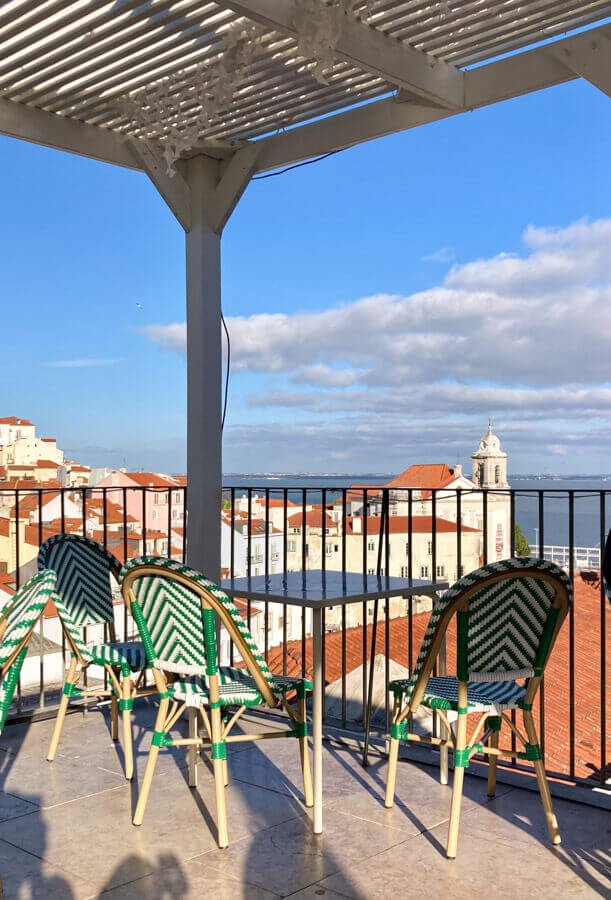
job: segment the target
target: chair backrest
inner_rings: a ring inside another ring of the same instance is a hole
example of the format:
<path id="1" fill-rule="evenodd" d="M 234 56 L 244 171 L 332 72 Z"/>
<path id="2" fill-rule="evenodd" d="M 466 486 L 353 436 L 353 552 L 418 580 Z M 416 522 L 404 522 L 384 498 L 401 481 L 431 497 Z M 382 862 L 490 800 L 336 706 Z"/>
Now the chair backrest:
<path id="1" fill-rule="evenodd" d="M 273 690 L 273 678 L 237 607 L 219 587 L 200 573 L 182 564 L 165 558 L 145 556 L 128 561 L 121 570 L 120 581 L 125 601 L 129 606 L 142 638 L 149 664 L 163 670 L 198 675 L 215 675 L 219 669 L 215 630 L 215 613 L 227 630 L 264 699 L 271 706 L 278 705 Z"/>
<path id="2" fill-rule="evenodd" d="M 110 578 L 117 580 L 120 570 L 120 563 L 114 556 L 98 543 L 82 536 L 70 534 L 58 534 L 50 538 L 42 544 L 38 557 L 38 569 L 51 569 L 57 573 L 57 592 L 75 624 L 80 627 L 114 622 L 113 601 Z"/>
<path id="3" fill-rule="evenodd" d="M 0 642 L 0 672 L 4 675 L 28 640 L 47 603 L 55 595 L 56 575 L 51 571 L 41 571 L 34 576 L 16 592 L 11 606 L 6 617 L 6 626 Z"/>
<path id="4" fill-rule="evenodd" d="M 5 614 L 4 623 L 6 627 L 0 641 L 0 732 L 2 731 L 13 697 L 27 650 L 27 646 L 33 630 L 50 598 L 54 597 L 56 575 L 51 571 L 43 571 L 38 573 L 15 593 L 9 610 Z"/>
<path id="5" fill-rule="evenodd" d="M 535 558 L 515 558 L 491 563 L 464 576 L 445 592 L 431 616 L 411 680 L 413 706 L 420 702 L 444 635 L 453 616 L 457 615 L 457 675 L 460 681 L 510 681 L 541 676 L 560 626 L 572 602 L 572 585 L 565 572 L 553 563 Z"/>

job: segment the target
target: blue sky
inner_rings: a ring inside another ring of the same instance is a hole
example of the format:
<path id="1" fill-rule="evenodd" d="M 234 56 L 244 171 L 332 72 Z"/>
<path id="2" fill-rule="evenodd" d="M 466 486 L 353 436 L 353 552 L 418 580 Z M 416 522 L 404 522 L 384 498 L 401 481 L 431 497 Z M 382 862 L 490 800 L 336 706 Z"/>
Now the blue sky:
<path id="1" fill-rule="evenodd" d="M 611 334 L 609 315 L 611 183 L 608 166 L 611 126 L 608 97 L 579 81 L 357 147 L 310 167 L 250 184 L 223 237 L 223 305 L 234 339 L 234 361 L 225 444 L 225 471 L 396 471 L 413 462 L 467 460 L 490 415 L 510 456 L 509 471 L 610 472 L 608 344 L 596 344 Z M 184 322 L 184 239 L 180 228 L 143 175 L 0 137 L 3 213 L 1 218 L 3 335 L 0 383 L 2 414 L 28 417 L 80 462 L 179 471 L 185 466 L 186 374 L 182 348 L 163 337 L 165 326 Z M 373 307 L 389 318 L 388 331 L 372 329 L 370 347 L 353 348 L 364 336 L 350 334 L 351 324 L 366 323 Z M 270 367 L 273 337 L 284 345 L 300 344 L 301 358 Z M 245 338 L 262 335 L 260 357 L 243 352 Z M 261 314 L 281 314 L 271 332 Z M 435 328 L 422 327 L 429 309 Z M 452 312 L 442 324 L 444 302 Z"/>

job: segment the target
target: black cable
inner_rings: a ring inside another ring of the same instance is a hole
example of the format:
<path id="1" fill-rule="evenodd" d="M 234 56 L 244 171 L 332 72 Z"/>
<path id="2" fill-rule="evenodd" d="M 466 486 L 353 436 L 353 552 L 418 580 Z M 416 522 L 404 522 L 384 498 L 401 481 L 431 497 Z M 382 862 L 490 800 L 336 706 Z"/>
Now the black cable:
<path id="1" fill-rule="evenodd" d="M 228 402 L 228 394 L 230 370 L 230 360 L 231 352 L 230 337 L 227 325 L 221 310 L 221 320 L 226 335 L 227 345 L 227 358 L 225 383 L 224 402 L 221 426 L 221 430 L 223 431 L 225 422 Z"/>
<path id="2" fill-rule="evenodd" d="M 348 148 L 342 148 L 332 151 L 318 157 L 295 164 L 289 166 L 277 171 L 261 175 L 254 176 L 251 180 L 259 180 L 277 176 L 301 167 L 317 163 L 331 156 L 341 152 Z"/>

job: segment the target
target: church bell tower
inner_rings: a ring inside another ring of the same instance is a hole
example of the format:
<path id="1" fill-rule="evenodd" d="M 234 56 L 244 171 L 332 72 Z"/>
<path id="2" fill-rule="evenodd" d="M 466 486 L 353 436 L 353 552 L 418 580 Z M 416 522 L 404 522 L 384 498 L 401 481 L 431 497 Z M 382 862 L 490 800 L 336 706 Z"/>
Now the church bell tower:
<path id="1" fill-rule="evenodd" d="M 481 439 L 477 450 L 472 454 L 473 468 L 473 481 L 478 487 L 494 489 L 508 488 L 507 475 L 507 454 L 502 451 L 498 437 L 492 433 L 491 423 L 489 423 L 488 431 Z"/>

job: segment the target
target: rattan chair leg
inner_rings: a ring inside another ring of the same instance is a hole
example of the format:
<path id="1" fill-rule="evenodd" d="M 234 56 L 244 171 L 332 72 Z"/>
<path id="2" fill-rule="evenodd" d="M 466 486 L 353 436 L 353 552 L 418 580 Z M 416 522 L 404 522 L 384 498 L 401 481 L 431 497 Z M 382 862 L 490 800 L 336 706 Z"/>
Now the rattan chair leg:
<path id="1" fill-rule="evenodd" d="M 466 767 L 462 756 L 466 748 L 467 714 L 459 712 L 456 733 L 456 745 L 454 753 L 454 776 L 446 857 L 451 858 L 456 858 L 462 796 L 464 777 Z M 466 683 L 458 682 L 458 705 L 463 708 L 467 708 L 467 698 Z"/>
<path id="2" fill-rule="evenodd" d="M 65 692 L 77 681 L 77 659 L 73 656 L 65 679 L 64 688 L 57 715 L 47 757 L 47 761 L 53 761 L 55 757 L 61 733 L 62 728 L 69 702 L 69 693 Z"/>
<path id="3" fill-rule="evenodd" d="M 306 807 L 313 807 L 313 792 L 312 779 L 309 755 L 308 740 L 307 736 L 303 736 L 299 738 L 300 755 L 304 787 L 304 799 Z M 299 697 L 297 702 L 298 716 L 298 721 L 300 725 L 307 725 L 306 706 L 305 693 L 303 697 Z"/>
<path id="4" fill-rule="evenodd" d="M 545 766 L 543 760 L 534 760 L 534 766 L 545 814 L 549 832 L 552 844 L 557 845 L 561 843 L 561 838 L 556 817 L 553 808 L 551 795 L 545 771 Z M 524 723 L 528 738 L 530 744 L 538 746 L 538 738 L 531 711 L 524 710 L 523 715 Z"/>
<path id="5" fill-rule="evenodd" d="M 214 707 L 210 712 L 212 736 L 213 764 L 215 784 L 215 789 L 217 812 L 218 843 L 220 848 L 228 847 L 228 832 L 226 806 L 224 762 L 227 760 L 218 757 L 221 745 L 225 750 L 226 746 L 222 738 L 222 725 L 219 707 Z"/>
<path id="6" fill-rule="evenodd" d="M 197 787 L 198 781 L 197 764 L 199 751 L 197 745 L 193 744 L 187 749 L 188 775 L 188 782 L 190 787 Z M 188 716 L 188 730 L 189 738 L 194 740 L 198 738 L 198 711 L 196 707 L 189 707 L 187 712 Z"/>
<path id="7" fill-rule="evenodd" d="M 144 814 L 156 763 L 159 752 L 159 747 L 155 742 L 151 746 L 143 779 L 139 794 L 138 802 L 133 820 L 133 824 L 138 826 L 142 824 Z M 160 701 L 155 727 L 155 735 L 164 733 L 164 727 L 167 716 L 169 704 L 169 699 L 165 698 Z"/>
<path id="8" fill-rule="evenodd" d="M 487 792 L 487 797 L 494 797 L 496 792 L 497 770 L 498 757 L 493 754 L 488 757 L 488 761 L 489 769 L 488 773 Z M 498 749 L 499 746 L 500 730 L 496 731 L 490 736 L 489 743 L 492 748 Z"/>
<path id="9" fill-rule="evenodd" d="M 119 705 L 117 696 L 113 693 L 111 697 L 110 716 L 111 714 L 111 737 L 113 741 L 117 741 L 119 736 L 118 731 L 118 719 Z"/>
<path id="10" fill-rule="evenodd" d="M 132 744 L 131 713 L 129 707 L 129 703 L 131 696 L 131 692 L 132 684 L 129 676 L 124 676 L 122 683 L 122 698 L 124 702 L 124 707 L 122 713 L 124 754 L 125 764 L 125 778 L 130 781 L 133 777 L 133 749 Z"/>
<path id="11" fill-rule="evenodd" d="M 390 745 L 388 763 L 386 791 L 385 796 L 385 807 L 392 808 L 394 800 L 397 766 L 399 746 L 399 740 L 396 738 L 391 738 Z"/>

